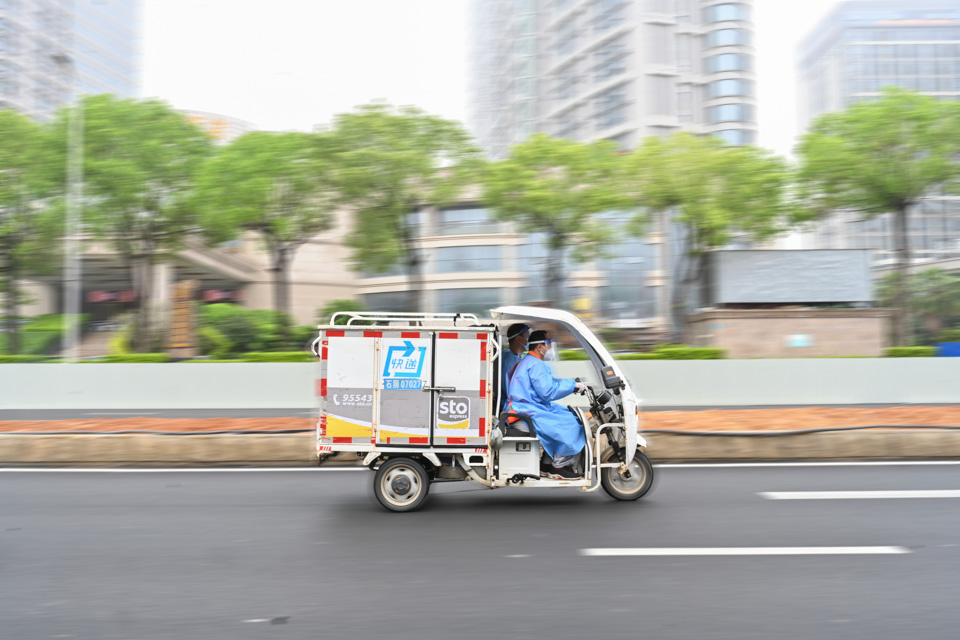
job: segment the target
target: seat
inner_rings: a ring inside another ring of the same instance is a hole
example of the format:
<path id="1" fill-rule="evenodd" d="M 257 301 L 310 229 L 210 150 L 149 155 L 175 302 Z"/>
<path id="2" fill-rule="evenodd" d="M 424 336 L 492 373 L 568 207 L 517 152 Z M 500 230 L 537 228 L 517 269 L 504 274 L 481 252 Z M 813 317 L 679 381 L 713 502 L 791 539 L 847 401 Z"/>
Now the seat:
<path id="1" fill-rule="evenodd" d="M 497 427 L 503 432 L 506 437 L 524 437 L 537 438 L 536 431 L 533 419 L 529 416 L 511 411 L 506 411 L 501 413 L 498 420 Z M 515 426 L 516 422 L 521 422 L 527 426 L 528 431 L 525 431 Z"/>

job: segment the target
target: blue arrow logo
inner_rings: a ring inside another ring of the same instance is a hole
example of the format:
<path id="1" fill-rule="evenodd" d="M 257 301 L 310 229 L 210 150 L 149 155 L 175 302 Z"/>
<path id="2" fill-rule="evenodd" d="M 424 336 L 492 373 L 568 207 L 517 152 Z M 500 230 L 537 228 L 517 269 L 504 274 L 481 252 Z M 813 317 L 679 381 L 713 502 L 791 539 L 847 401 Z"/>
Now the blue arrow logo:
<path id="1" fill-rule="evenodd" d="M 404 343 L 406 350 L 403 354 L 403 357 L 410 357 L 414 352 L 415 348 L 413 344 L 409 340 L 405 340 Z"/>

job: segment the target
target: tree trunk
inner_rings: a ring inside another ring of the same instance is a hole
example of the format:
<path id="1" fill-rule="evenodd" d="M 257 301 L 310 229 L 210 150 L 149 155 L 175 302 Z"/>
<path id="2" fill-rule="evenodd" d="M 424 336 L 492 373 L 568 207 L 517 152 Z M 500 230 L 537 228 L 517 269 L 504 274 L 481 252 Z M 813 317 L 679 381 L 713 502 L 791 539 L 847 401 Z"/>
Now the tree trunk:
<path id="1" fill-rule="evenodd" d="M 281 245 L 274 250 L 274 262 L 273 266 L 274 278 L 274 308 L 278 329 L 279 340 L 283 349 L 288 348 L 289 334 L 287 321 L 289 312 L 289 274 L 290 252 L 289 248 Z"/>
<path id="2" fill-rule="evenodd" d="M 689 258 L 690 264 L 682 280 L 674 287 L 671 312 L 675 329 L 671 334 L 671 339 L 677 342 L 683 342 L 686 325 L 686 318 L 687 304 L 690 288 L 693 284 L 701 281 L 705 272 L 706 259 L 705 254 L 701 253 Z"/>
<path id="3" fill-rule="evenodd" d="M 12 248 L 8 247 L 7 254 L 7 264 L 4 270 L 6 272 L 4 278 L 7 283 L 5 294 L 5 314 L 7 318 L 6 327 L 6 355 L 16 355 L 20 353 L 21 346 L 20 341 L 20 329 L 18 319 L 18 271 L 16 267 L 16 260 L 13 256 Z"/>
<path id="4" fill-rule="evenodd" d="M 423 312 L 423 287 L 422 264 L 422 257 L 419 251 L 412 247 L 407 249 L 407 268 L 408 288 L 406 306 L 406 312 Z"/>
<path id="5" fill-rule="evenodd" d="M 146 254 L 133 258 L 133 263 L 138 299 L 138 305 L 134 327 L 132 342 L 133 351 L 137 353 L 148 353 L 152 348 L 152 310 L 154 282 L 154 273 L 152 255 Z"/>
<path id="6" fill-rule="evenodd" d="M 674 277 L 671 238 L 669 226 L 670 217 L 668 209 L 661 209 L 656 213 L 658 230 L 660 235 L 660 249 L 658 257 L 658 269 L 661 274 L 661 284 L 658 292 L 657 311 L 662 319 L 664 332 L 672 336 L 677 325 L 674 320 L 676 301 L 673 296 L 677 285 L 672 281 Z"/>
<path id="7" fill-rule="evenodd" d="M 908 209 L 906 205 L 901 205 L 894 213 L 894 247 L 896 274 L 896 301 L 893 318 L 893 331 L 895 346 L 909 346 L 911 339 L 909 308 L 909 270 L 910 264 L 909 241 L 907 231 Z"/>
<path id="8" fill-rule="evenodd" d="M 561 308 L 565 307 L 564 290 L 565 278 L 564 261 L 565 247 L 561 244 L 560 246 L 548 246 L 547 266 L 545 272 L 545 286 L 546 302 L 550 307 Z"/>

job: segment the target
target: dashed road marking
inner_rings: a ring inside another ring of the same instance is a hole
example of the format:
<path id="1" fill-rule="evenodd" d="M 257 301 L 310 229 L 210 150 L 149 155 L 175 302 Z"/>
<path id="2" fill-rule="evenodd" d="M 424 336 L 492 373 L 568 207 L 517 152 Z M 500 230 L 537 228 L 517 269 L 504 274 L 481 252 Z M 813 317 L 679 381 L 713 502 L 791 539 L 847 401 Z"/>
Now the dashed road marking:
<path id="1" fill-rule="evenodd" d="M 786 555 L 845 555 L 906 554 L 913 553 L 909 549 L 897 546 L 871 546 L 867 547 L 748 547 L 680 548 L 596 548 L 582 549 L 578 552 L 583 556 L 596 557 L 656 556 L 763 556 Z"/>
<path id="2" fill-rule="evenodd" d="M 787 492 L 758 492 L 761 497 L 772 500 L 826 500 L 849 499 L 920 499 L 943 498 L 960 498 L 960 490 L 871 490 L 867 491 L 809 491 Z"/>

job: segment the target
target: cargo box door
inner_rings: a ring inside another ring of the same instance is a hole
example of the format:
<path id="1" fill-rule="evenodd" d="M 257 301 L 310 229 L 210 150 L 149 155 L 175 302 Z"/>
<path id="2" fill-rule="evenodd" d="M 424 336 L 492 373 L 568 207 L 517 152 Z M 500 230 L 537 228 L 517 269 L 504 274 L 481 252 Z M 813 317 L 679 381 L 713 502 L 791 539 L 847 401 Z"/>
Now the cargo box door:
<path id="1" fill-rule="evenodd" d="M 464 445 L 473 446 L 484 445 L 488 407 L 487 389 L 489 378 L 488 333 L 437 333 L 434 379 L 437 390 L 435 394 L 435 423 L 433 435 L 433 445 Z"/>
<path id="2" fill-rule="evenodd" d="M 377 443 L 385 445 L 428 445 L 430 441 L 430 416 L 432 391 L 433 337 L 429 332 L 415 332 L 403 332 L 397 337 L 384 337 L 380 342 L 377 386 L 378 390 Z"/>

